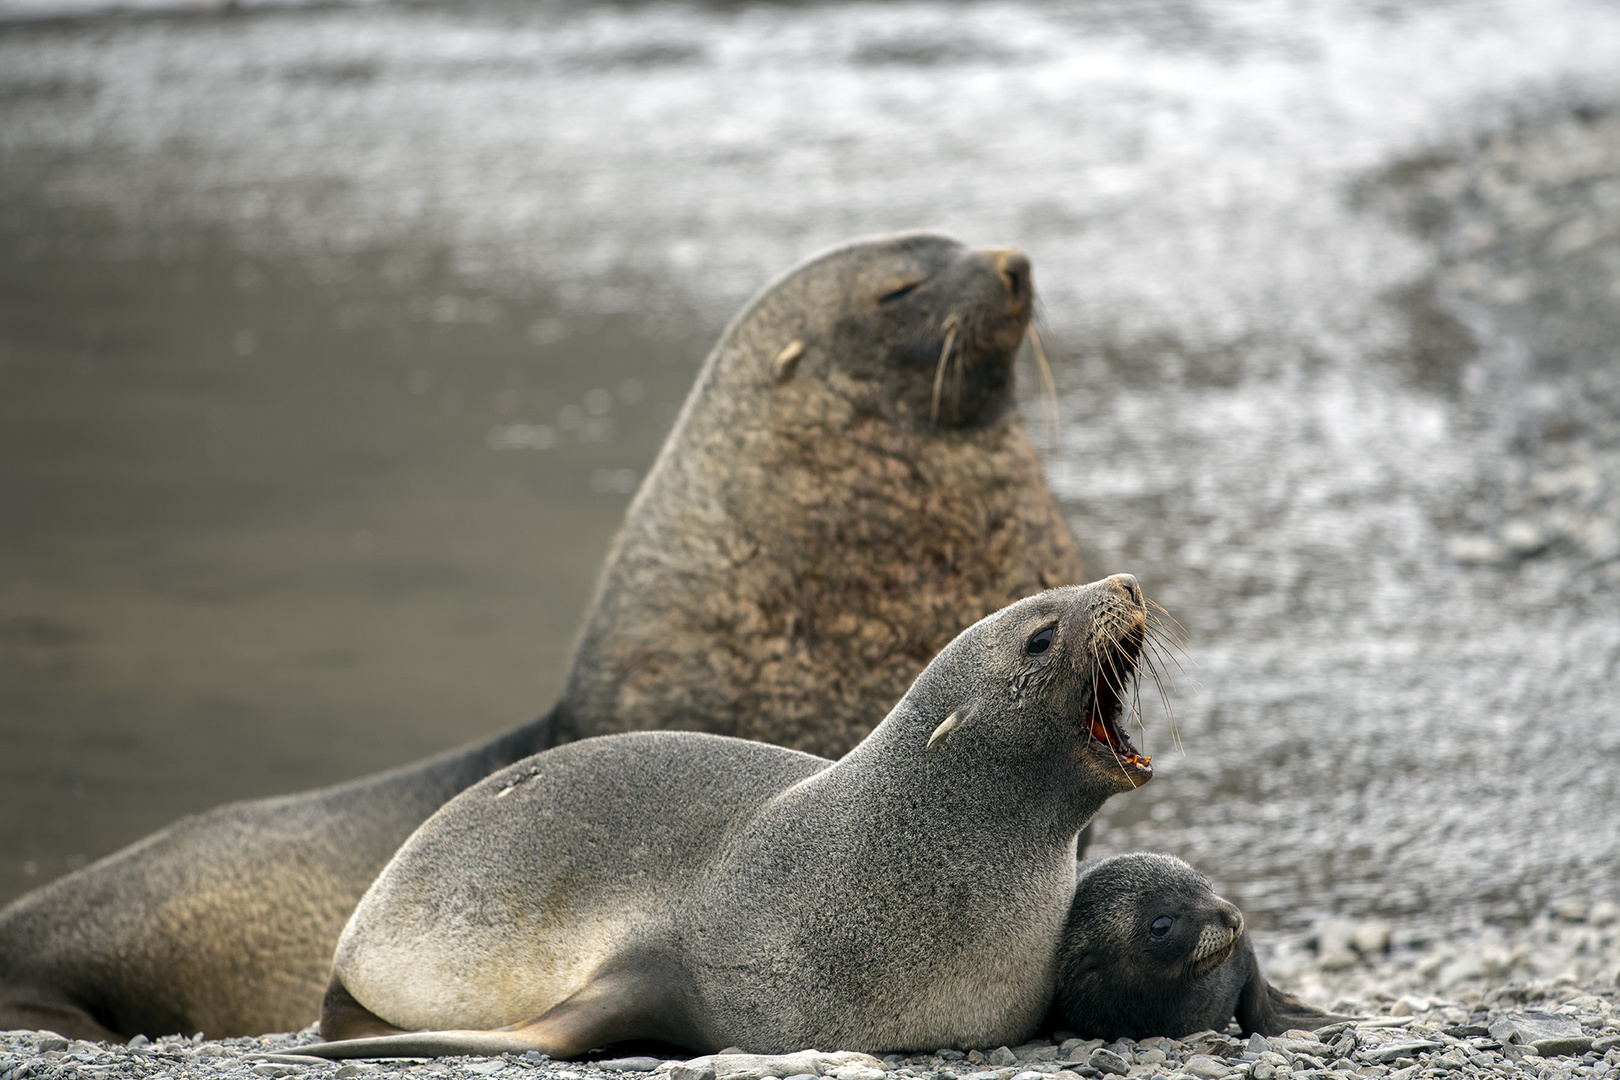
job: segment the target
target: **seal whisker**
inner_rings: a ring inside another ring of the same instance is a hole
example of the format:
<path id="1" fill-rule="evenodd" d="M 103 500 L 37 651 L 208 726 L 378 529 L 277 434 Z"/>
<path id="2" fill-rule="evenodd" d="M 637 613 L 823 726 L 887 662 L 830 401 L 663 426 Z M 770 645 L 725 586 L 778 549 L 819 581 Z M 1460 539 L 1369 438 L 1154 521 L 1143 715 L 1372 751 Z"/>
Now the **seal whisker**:
<path id="1" fill-rule="evenodd" d="M 1048 457 L 1055 453 L 1058 447 L 1059 413 L 1056 386 L 1044 347 L 1042 333 L 1033 321 L 1026 330 L 1036 362 L 1041 381 L 1043 403 L 1046 421 L 1046 448 Z"/>
<path id="2" fill-rule="evenodd" d="M 958 316 L 954 312 L 945 319 L 944 326 L 946 333 L 937 366 L 933 385 L 932 402 L 930 416 L 931 423 L 938 424 L 940 402 L 946 366 L 951 356 L 959 324 Z"/>

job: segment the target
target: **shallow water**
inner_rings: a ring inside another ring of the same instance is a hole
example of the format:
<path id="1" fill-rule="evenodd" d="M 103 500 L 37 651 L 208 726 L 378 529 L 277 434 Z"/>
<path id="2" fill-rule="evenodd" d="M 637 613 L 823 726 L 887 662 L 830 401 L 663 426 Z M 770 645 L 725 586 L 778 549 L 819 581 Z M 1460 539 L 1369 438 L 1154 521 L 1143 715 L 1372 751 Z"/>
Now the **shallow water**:
<path id="1" fill-rule="evenodd" d="M 0 491 L 0 726 L 0 898 L 44 881 L 191 808 L 351 776 L 518 722 L 548 706 L 606 540 L 710 340 L 747 294 L 805 254 L 849 235 L 925 225 L 1031 252 L 1050 327 L 1062 418 L 1049 469 L 1095 575 L 1130 570 L 1188 629 L 1174 746 L 1162 714 L 1145 716 L 1158 780 L 1109 807 L 1097 847 L 1173 850 L 1205 869 L 1259 924 L 1297 931 L 1322 913 L 1515 918 L 1557 897 L 1620 897 L 1620 730 L 1612 701 L 1620 655 L 1620 498 L 1607 466 L 1617 463 L 1620 174 L 1610 110 L 1620 104 L 1620 9 L 1583 3 L 1303 4 L 378 5 L 93 15 L 40 21 L 33 0 L 13 0 L 0 33 Z"/>

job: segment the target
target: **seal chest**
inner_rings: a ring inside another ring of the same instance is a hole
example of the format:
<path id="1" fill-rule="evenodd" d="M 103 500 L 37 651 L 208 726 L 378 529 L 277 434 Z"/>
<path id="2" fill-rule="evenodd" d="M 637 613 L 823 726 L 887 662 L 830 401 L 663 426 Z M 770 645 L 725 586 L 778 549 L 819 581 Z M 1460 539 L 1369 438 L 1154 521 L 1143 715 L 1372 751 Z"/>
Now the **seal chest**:
<path id="1" fill-rule="evenodd" d="M 452 801 L 408 841 L 363 900 L 341 939 L 321 1032 L 332 1041 L 309 1051 L 331 1057 L 537 1049 L 561 1058 L 628 1038 L 658 1038 L 705 1052 L 732 1044 L 774 1054 L 810 1047 L 891 1051 L 1017 1041 L 1032 1032 L 1047 1012 L 1057 940 L 1072 898 L 1075 836 L 1109 796 L 1143 784 L 1153 773 L 1121 728 L 1126 689 L 1148 634 L 1145 605 L 1133 579 L 1123 576 L 1030 597 L 976 623 L 943 650 L 868 738 L 837 763 L 777 747 L 698 733 L 640 733 L 572 743 L 493 776 Z"/>

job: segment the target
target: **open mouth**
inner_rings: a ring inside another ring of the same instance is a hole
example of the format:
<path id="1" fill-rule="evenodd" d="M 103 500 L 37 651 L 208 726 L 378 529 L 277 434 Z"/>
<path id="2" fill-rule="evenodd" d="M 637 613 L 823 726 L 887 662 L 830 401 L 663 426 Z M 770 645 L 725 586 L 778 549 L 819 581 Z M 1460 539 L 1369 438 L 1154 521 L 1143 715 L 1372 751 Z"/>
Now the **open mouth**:
<path id="1" fill-rule="evenodd" d="M 1097 665 L 1094 670 L 1089 694 L 1082 706 L 1081 724 L 1088 734 L 1090 747 L 1113 763 L 1136 785 L 1152 777 L 1151 757 L 1140 753 L 1131 742 L 1121 723 L 1131 680 L 1136 674 L 1134 657 L 1121 650 L 1117 650 Z"/>

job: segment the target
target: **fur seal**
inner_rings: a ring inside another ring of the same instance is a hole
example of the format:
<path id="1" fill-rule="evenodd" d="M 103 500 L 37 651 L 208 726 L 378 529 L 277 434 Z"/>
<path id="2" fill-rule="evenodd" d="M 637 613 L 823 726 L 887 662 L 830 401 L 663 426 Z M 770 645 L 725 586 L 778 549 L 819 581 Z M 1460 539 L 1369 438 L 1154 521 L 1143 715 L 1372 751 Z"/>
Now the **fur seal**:
<path id="1" fill-rule="evenodd" d="M 1183 1035 L 1208 1029 L 1223 1031 L 1235 1016 L 1244 1034 L 1278 1035 L 1292 1028 L 1315 1029 L 1347 1018 L 1324 1012 L 1270 986 L 1261 973 L 1241 911 L 1214 892 L 1208 880 L 1180 859 L 1160 854 L 1131 853 L 1081 865 L 1079 878 L 1058 951 L 1054 1023 L 1087 1037 L 1109 1039 Z"/>
<path id="2" fill-rule="evenodd" d="M 632 733 L 568 744 L 496 773 L 450 802 L 409 839 L 364 897 L 339 941 L 320 1027 L 328 1041 L 299 1052 L 334 1058 L 537 1051 L 565 1059 L 622 1040 L 651 1038 L 708 1053 L 730 1045 L 768 1055 L 817 1046 L 870 1052 L 1016 1043 L 1037 1029 L 1050 1005 L 1057 944 L 1073 893 L 1075 837 L 1108 797 L 1150 780 L 1151 770 L 1120 726 L 1148 629 L 1144 601 L 1133 577 L 1118 575 L 1092 585 L 1049 591 L 1014 604 L 965 630 L 934 659 L 875 731 L 837 763 L 767 744 L 691 732 Z"/>
<path id="3" fill-rule="evenodd" d="M 762 291 L 731 324 L 706 362 L 668 444 L 636 497 L 587 616 L 563 700 L 539 721 L 422 764 L 319 791 L 228 805 L 187 819 L 25 896 L 0 912 L 0 1028 L 43 1027 L 87 1040 L 201 1031 L 213 1038 L 301 1028 L 317 1015 L 338 934 L 367 886 L 410 832 L 453 795 L 495 770 L 562 740 L 619 729 L 693 727 L 779 742 L 840 756 L 876 723 L 933 654 L 963 628 L 1021 595 L 1082 579 L 1078 556 L 1013 406 L 1013 360 L 1034 304 L 1028 260 L 1014 250 L 974 251 L 938 234 L 906 234 L 851 243 L 816 256 Z"/>
<path id="4" fill-rule="evenodd" d="M 1028 259 L 1013 250 L 974 251 L 943 235 L 914 233 L 846 244 L 811 259 L 765 290 L 736 317 L 708 359 L 681 417 L 627 514 L 584 628 L 557 722 L 561 740 L 632 730 L 679 728 L 764 740 L 828 757 L 839 757 L 862 739 L 934 654 L 975 619 L 1039 590 L 1081 581 L 1081 563 L 1014 406 L 1014 363 L 1032 314 L 1034 296 Z"/>

